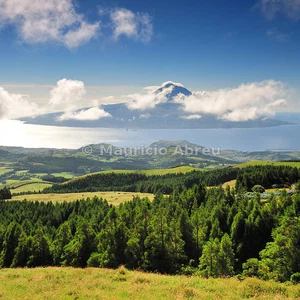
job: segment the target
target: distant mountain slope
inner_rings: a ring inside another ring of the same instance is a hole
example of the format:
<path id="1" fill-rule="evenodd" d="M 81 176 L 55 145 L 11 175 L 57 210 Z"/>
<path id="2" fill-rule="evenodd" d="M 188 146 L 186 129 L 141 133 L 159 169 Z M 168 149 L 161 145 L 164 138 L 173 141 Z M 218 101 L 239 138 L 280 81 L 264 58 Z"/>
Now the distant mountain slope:
<path id="1" fill-rule="evenodd" d="M 124 128 L 139 129 L 192 129 L 201 128 L 205 129 L 212 128 L 242 128 L 265 127 L 285 125 L 291 124 L 285 121 L 271 119 L 262 117 L 255 120 L 236 122 L 223 120 L 212 114 L 191 115 L 183 111 L 182 104 L 174 102 L 174 97 L 179 95 L 190 96 L 192 93 L 184 87 L 178 84 L 171 82 L 167 82 L 154 92 L 154 97 L 159 95 L 160 99 L 154 108 L 147 108 L 143 110 L 134 109 L 126 103 L 103 105 L 100 107 L 112 117 L 104 117 L 97 120 L 84 120 L 86 121 L 71 119 L 62 121 L 58 119 L 63 115 L 63 112 L 46 114 L 31 118 L 22 118 L 26 123 L 33 124 L 57 126 L 80 127 Z M 89 108 L 84 109 L 88 110 Z"/>
<path id="2" fill-rule="evenodd" d="M 134 149 L 136 148 L 114 146 L 106 143 L 101 143 L 97 144 L 92 144 L 85 147 L 91 149 L 91 155 L 84 155 L 84 147 L 76 149 L 29 148 L 0 146 L 0 157 L 3 161 L 7 158 L 22 158 L 23 156 L 38 157 L 83 157 L 99 160 L 100 156 L 100 150 L 103 149 L 103 157 L 108 159 L 115 156 L 119 156 L 119 152 L 127 150 L 127 158 L 132 161 L 132 157 L 128 153 L 130 153 L 130 149 Z M 247 151 L 225 150 L 220 150 L 220 154 L 216 158 L 214 155 L 213 159 L 217 159 L 235 162 L 235 163 L 259 160 L 266 161 L 300 161 L 300 151 Z M 144 152 L 147 149 L 159 149 L 164 148 L 169 149 L 169 155 L 176 147 L 196 149 L 194 150 L 205 148 L 204 146 L 199 145 L 183 140 L 175 141 L 159 140 L 144 148 Z M 206 155 L 201 155 L 201 151 L 198 151 L 198 156 L 202 156 L 207 159 L 211 159 L 212 158 Z M 147 160 L 156 159 L 155 155 L 150 155 Z M 140 160 L 144 155 L 137 155 L 137 159 Z"/>

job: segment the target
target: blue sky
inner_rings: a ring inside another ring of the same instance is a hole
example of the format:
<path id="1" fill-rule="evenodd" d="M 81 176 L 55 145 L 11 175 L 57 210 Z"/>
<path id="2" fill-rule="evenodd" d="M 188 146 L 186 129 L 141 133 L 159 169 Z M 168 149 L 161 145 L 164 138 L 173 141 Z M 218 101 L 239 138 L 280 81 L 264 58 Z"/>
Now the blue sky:
<path id="1" fill-rule="evenodd" d="M 31 27 L 32 34 L 27 32 L 25 37 L 24 13 L 13 17 L 8 9 L 2 9 L 9 1 L 21 6 L 30 0 L 0 0 L 0 67 L 0 84 L 11 93 L 20 92 L 22 85 L 31 84 L 42 85 L 30 90 L 34 98 L 46 99 L 49 87 L 63 78 L 83 81 L 86 86 L 98 86 L 101 95 L 101 87 L 116 86 L 121 90 L 115 93 L 133 91 L 139 87 L 158 85 L 168 80 L 180 82 L 192 90 L 210 90 L 235 87 L 243 83 L 259 82 L 272 79 L 287 84 L 289 88 L 297 90 L 300 83 L 300 0 L 227 0 L 196 0 L 174 1 L 161 0 L 147 1 L 134 0 L 106 1 L 62 0 L 72 6 L 76 16 L 81 16 L 82 20 L 92 26 L 99 25 L 90 38 L 74 46 L 64 40 L 67 30 L 73 30 L 78 24 L 72 24 L 58 37 L 42 40 Z M 111 14 L 121 9 L 133 14 L 136 25 L 136 33 L 122 33 L 117 36 L 111 18 Z M 147 17 L 147 37 L 140 32 L 143 17 Z M 113 90 L 102 92 L 102 96 L 108 96 Z M 294 90 L 293 103 L 298 102 Z M 40 1 L 42 9 L 44 1 Z"/>
<path id="2" fill-rule="evenodd" d="M 106 28 L 102 28 L 97 38 L 86 44 L 71 50 L 57 43 L 50 42 L 29 44 L 19 39 L 15 25 L 7 25 L 0 31 L 0 62 L 1 66 L 0 83 L 28 83 L 51 84 L 64 77 L 83 80 L 87 85 L 120 85 L 143 86 L 160 83 L 167 80 L 179 81 L 193 88 L 217 88 L 235 85 L 240 83 L 273 79 L 296 85 L 300 84 L 300 22 L 280 13 L 270 21 L 257 6 L 259 1 L 251 0 L 236 1 L 213 0 L 197 1 L 193 0 L 172 2 L 164 0 L 160 1 L 76 1 L 76 11 L 82 14 L 91 22 L 105 22 L 106 16 L 99 16 L 98 9 L 103 8 L 107 9 L 120 7 L 128 9 L 135 13 L 139 12 L 148 13 L 153 22 L 153 36 L 147 44 L 121 35 L 118 41 L 111 41 L 111 32 Z M 287 35 L 283 40 L 275 36 L 267 36 L 272 31 L 276 35 Z"/>

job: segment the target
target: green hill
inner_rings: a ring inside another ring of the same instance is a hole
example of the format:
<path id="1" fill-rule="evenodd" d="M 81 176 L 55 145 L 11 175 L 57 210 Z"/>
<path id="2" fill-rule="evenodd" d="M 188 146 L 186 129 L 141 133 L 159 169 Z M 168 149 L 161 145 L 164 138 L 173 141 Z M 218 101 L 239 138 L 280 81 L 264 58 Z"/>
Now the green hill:
<path id="1" fill-rule="evenodd" d="M 65 183 L 68 183 L 72 181 L 84 178 L 88 176 L 99 174 L 109 174 L 113 173 L 118 174 L 127 174 L 131 173 L 144 174 L 148 176 L 157 175 L 177 174 L 181 173 L 184 174 L 193 171 L 199 171 L 202 169 L 192 167 L 190 166 L 178 166 L 180 167 L 168 168 L 161 169 L 141 170 L 107 170 L 105 171 L 92 173 L 77 177 Z"/>

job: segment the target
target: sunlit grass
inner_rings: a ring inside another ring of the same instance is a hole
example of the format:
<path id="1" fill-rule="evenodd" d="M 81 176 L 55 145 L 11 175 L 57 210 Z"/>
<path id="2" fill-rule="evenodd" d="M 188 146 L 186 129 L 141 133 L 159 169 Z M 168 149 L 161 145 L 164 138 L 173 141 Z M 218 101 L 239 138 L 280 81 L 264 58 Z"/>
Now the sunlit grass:
<path id="1" fill-rule="evenodd" d="M 0 167 L 0 175 L 2 175 L 9 172 L 13 171 L 13 169 L 11 169 L 4 167 Z"/>
<path id="2" fill-rule="evenodd" d="M 197 171 L 201 170 L 201 169 L 189 166 L 178 166 L 180 167 L 170 168 L 161 169 L 141 170 L 108 170 L 100 172 L 92 173 L 77 177 L 74 180 L 80 179 L 90 175 L 101 174 L 108 174 L 112 173 L 119 174 L 124 174 L 133 173 L 144 174 L 148 176 L 154 175 L 158 175 L 175 174 L 182 173 L 184 174 L 195 170 Z"/>
<path id="3" fill-rule="evenodd" d="M 56 177 L 63 177 L 67 179 L 71 179 L 75 177 L 72 173 L 66 172 L 62 172 L 58 173 L 52 173 L 50 174 Z"/>
<path id="4" fill-rule="evenodd" d="M 116 270 L 89 268 L 84 269 L 64 268 L 9 269 L 2 269 L 0 272 L 0 299 L 102 299 L 125 299 L 162 300 L 201 299 L 263 299 L 268 300 L 273 299 L 277 300 L 286 299 L 299 299 L 300 295 L 300 286 L 277 283 L 270 281 L 262 281 L 254 278 L 250 278 L 240 281 L 235 278 L 213 279 L 203 279 L 198 277 L 176 276 L 170 276 L 129 271 L 122 267 Z"/>
<path id="5" fill-rule="evenodd" d="M 37 192 L 41 191 L 46 188 L 52 186 L 52 184 L 46 183 L 40 182 L 42 183 L 30 183 L 19 187 L 15 189 L 11 189 L 11 192 L 14 193 L 20 193 L 33 192 Z"/>
<path id="6" fill-rule="evenodd" d="M 96 197 L 105 199 L 111 204 L 118 205 L 121 203 L 132 200 L 134 196 L 139 196 L 142 198 L 148 197 L 152 201 L 155 195 L 147 193 L 125 192 L 88 192 L 86 193 L 77 193 L 55 194 L 34 194 L 30 195 L 14 196 L 12 200 L 22 200 L 26 199 L 29 201 L 50 202 L 56 203 L 56 202 L 60 203 L 65 201 L 70 202 L 83 199 L 90 198 L 92 199 L 95 195 Z"/>
<path id="7" fill-rule="evenodd" d="M 223 188 L 227 188 L 225 187 L 228 186 L 231 188 L 234 188 L 236 184 L 236 180 L 232 180 L 227 182 L 225 182 L 222 186 Z"/>

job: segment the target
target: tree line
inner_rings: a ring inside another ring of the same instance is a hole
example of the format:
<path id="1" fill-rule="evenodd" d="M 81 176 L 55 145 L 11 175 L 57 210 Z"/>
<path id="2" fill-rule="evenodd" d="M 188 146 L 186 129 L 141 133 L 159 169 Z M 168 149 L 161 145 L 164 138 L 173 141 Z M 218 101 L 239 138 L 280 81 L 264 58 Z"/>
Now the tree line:
<path id="1" fill-rule="evenodd" d="M 190 188 L 195 184 L 199 184 L 200 182 L 208 186 L 215 186 L 231 180 L 235 179 L 238 173 L 238 169 L 234 168 L 223 168 L 223 169 L 208 171 L 193 171 L 185 174 L 181 173 L 176 174 L 156 175 L 148 176 L 144 174 L 136 172 L 132 173 L 105 173 L 100 173 L 79 178 L 63 184 L 56 184 L 51 187 L 44 189 L 42 193 L 63 193 L 84 192 L 107 191 L 123 191 L 134 192 L 155 193 L 160 192 L 164 194 L 170 194 L 176 189 L 181 192 L 185 189 Z"/>
<path id="2" fill-rule="evenodd" d="M 12 198 L 12 195 L 10 191 L 7 187 L 2 188 L 4 189 L 0 189 L 0 200 L 7 200 Z"/>
<path id="3" fill-rule="evenodd" d="M 276 185 L 289 186 L 299 181 L 300 177 L 300 169 L 295 167 L 287 166 L 274 166 L 270 165 L 266 166 L 262 166 L 256 165 L 258 166 L 251 166 L 241 169 L 240 170 L 237 175 L 236 189 L 239 191 L 251 191 L 254 186 L 259 184 L 265 188 L 272 188 L 272 185 Z"/>
<path id="4" fill-rule="evenodd" d="M 203 276 L 229 276 L 239 274 L 283 281 L 292 280 L 296 282 L 300 271 L 300 197 L 299 192 L 291 196 L 283 191 L 278 200 L 272 195 L 267 203 L 260 201 L 259 194 L 253 199 L 249 200 L 232 190 L 220 187 L 207 189 L 205 185 L 199 183 L 180 192 L 176 189 L 167 197 L 158 192 L 153 201 L 145 198 L 134 197 L 132 201 L 126 202 L 117 207 L 108 204 L 106 200 L 97 198 L 60 203 L 50 203 L 23 201 L 0 202 L 0 267 L 72 266 L 77 267 L 102 267 L 115 268 L 124 264 L 127 268 L 171 274 L 195 274 Z"/>
<path id="5" fill-rule="evenodd" d="M 176 189 L 180 192 L 191 187 L 195 184 L 203 183 L 207 186 L 217 186 L 226 182 L 236 179 L 236 191 L 243 192 L 251 191 L 255 185 L 260 185 L 266 188 L 271 188 L 273 184 L 277 184 L 289 186 L 300 180 L 300 169 L 288 166 L 271 166 L 251 166 L 244 168 L 236 168 L 230 167 L 208 171 L 194 171 L 184 174 L 181 173 L 177 174 L 155 175 L 149 176 L 138 172 L 130 173 L 99 173 L 79 178 L 63 184 L 55 184 L 51 187 L 45 189 L 42 193 L 64 193 L 85 192 L 108 191 L 121 191 L 134 192 L 155 193 L 160 192 L 164 194 L 170 194 Z"/>

